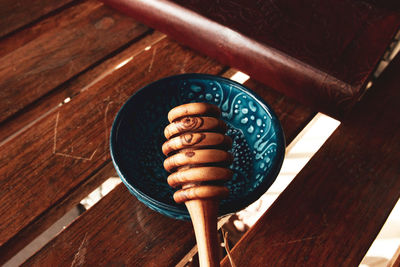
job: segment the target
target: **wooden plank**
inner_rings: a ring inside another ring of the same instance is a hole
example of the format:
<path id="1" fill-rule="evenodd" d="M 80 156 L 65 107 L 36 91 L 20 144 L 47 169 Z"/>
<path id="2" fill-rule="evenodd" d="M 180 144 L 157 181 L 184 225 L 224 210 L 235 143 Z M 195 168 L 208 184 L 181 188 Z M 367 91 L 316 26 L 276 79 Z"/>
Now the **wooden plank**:
<path id="1" fill-rule="evenodd" d="M 173 42 L 165 39 L 153 45 L 150 49 L 145 49 L 135 54 L 134 44 L 128 50 L 128 58 L 104 73 L 102 77 L 87 77 L 85 86 L 80 93 L 69 102 L 52 111 L 13 138 L 1 145 L 0 162 L 0 226 L 0 244 L 2 245 L 35 220 L 50 207 L 55 205 L 98 169 L 110 160 L 108 145 L 109 133 L 112 121 L 117 111 L 130 95 L 146 84 L 163 77 L 184 72 L 199 72 L 218 73 L 223 69 L 221 65 L 210 59 L 197 55 Z"/>
<path id="2" fill-rule="evenodd" d="M 154 44 L 165 38 L 165 35 L 158 32 L 153 32 L 134 43 L 131 47 L 102 62 L 101 64 L 94 67 L 83 72 L 78 76 L 66 83 L 62 84 L 42 98 L 24 109 L 23 112 L 4 122 L 0 126 L 0 146 L 14 137 L 23 130 L 30 127 L 33 123 L 54 110 L 66 99 L 71 99 L 77 95 L 82 91 L 86 90 L 92 84 L 101 80 L 107 76 L 112 74 L 115 67 L 130 56 L 142 53 L 145 48 Z"/>
<path id="3" fill-rule="evenodd" d="M 147 27 L 135 22 L 131 19 L 112 10 L 95 0 L 89 0 L 70 8 L 59 14 L 48 18 L 32 31 L 28 29 L 30 41 L 21 43 L 20 38 L 26 41 L 25 30 L 8 38 L 3 47 L 14 47 L 12 51 L 0 57 L 0 74 L 2 78 L 0 82 L 0 122 L 11 116 L 64 82 L 97 63 L 106 56 L 120 48 L 127 43 L 148 31 Z M 45 27 L 46 31 L 41 30 L 40 26 Z"/>
<path id="4" fill-rule="evenodd" d="M 62 7 L 67 4 L 73 2 L 73 0 L 46 0 L 38 1 L 22 0 L 16 1 L 4 0 L 0 0 L 0 37 L 1 37 L 51 12 Z"/>
<path id="5" fill-rule="evenodd" d="M 362 101 L 342 123 L 334 133 L 267 212 L 233 249 L 232 256 L 236 266 L 355 266 L 359 264 L 374 239 L 400 196 L 400 122 L 399 111 L 400 92 L 399 87 L 400 57 L 398 56 Z M 230 266 L 226 257 L 221 266 Z"/>
<path id="6" fill-rule="evenodd" d="M 106 196 L 97 204 L 81 216 L 70 226 L 47 245 L 37 254 L 22 265 L 29 266 L 58 266 L 62 263 L 67 266 L 76 264 L 84 266 L 103 266 L 108 264 L 112 266 L 172 266 L 182 258 L 195 242 L 191 223 L 171 219 L 149 209 L 133 197 L 122 184 Z"/>
<path id="7" fill-rule="evenodd" d="M 74 188 L 70 190 L 70 192 L 51 207 L 36 218 L 26 227 L 20 231 L 1 247 L 0 265 L 5 263 L 34 239 L 38 234 L 43 232 L 49 228 L 56 220 L 60 218 L 77 205 L 78 205 L 81 200 L 89 194 L 103 182 L 108 178 L 117 176 L 115 169 L 111 162 L 109 162 L 92 176 L 85 180 Z"/>
<path id="8" fill-rule="evenodd" d="M 135 43 L 120 53 L 81 75 L 67 84 L 65 84 L 58 90 L 54 91 L 43 99 L 31 109 L 10 121 L 8 121 L 0 126 L 0 137 L 6 137 L 1 143 L 0 141 L 0 147 L 18 137 L 19 135 L 56 110 L 60 108 L 60 103 L 67 97 L 72 99 L 80 93 L 90 89 L 94 84 L 99 82 L 116 71 L 115 67 L 128 58 L 141 54 L 146 47 L 152 46 L 165 39 L 165 35 L 158 32 L 154 32 Z M 110 172 L 111 163 L 107 163 L 101 170 L 74 188 L 59 201 L 55 203 L 52 207 L 42 213 L 14 236 L 6 243 L 1 248 L 0 266 L 22 248 L 35 238 L 37 234 L 41 232 L 58 219 L 73 207 L 91 191 L 100 185 L 103 180 L 109 177 Z M 12 136 L 7 137 L 7 133 L 13 133 Z"/>
<path id="9" fill-rule="evenodd" d="M 113 265 L 124 264 L 130 266 L 171 266 L 177 263 L 194 246 L 194 237 L 191 225 L 187 223 L 168 219 L 144 207 L 125 190 L 116 189 L 106 197 L 83 215 L 74 223 L 48 244 L 25 264 L 29 266 L 56 265 L 61 262 L 70 264 L 78 260 L 76 254 L 83 249 L 83 243 L 85 248 L 84 265 L 102 265 L 109 263 Z M 298 133 L 303 125 L 313 116 L 314 112 L 308 109 L 255 81 L 249 80 L 245 84 L 263 97 L 275 108 L 282 121 L 283 127 L 286 131 L 286 135 L 289 140 Z M 229 71 L 222 76 L 229 77 L 235 72 Z M 109 215 L 107 219 L 99 219 Z M 110 212 L 110 206 L 114 208 Z M 101 254 L 101 258 L 96 257 Z"/>

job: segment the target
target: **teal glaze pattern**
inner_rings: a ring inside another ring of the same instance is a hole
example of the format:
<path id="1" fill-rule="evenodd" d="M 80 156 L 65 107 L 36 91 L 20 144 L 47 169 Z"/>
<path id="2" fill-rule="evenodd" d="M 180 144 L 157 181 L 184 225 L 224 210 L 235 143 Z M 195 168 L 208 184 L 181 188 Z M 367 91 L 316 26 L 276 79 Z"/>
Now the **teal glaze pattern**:
<path id="1" fill-rule="evenodd" d="M 128 100 L 117 115 L 112 128 L 110 144 L 112 160 L 120 177 L 132 194 L 149 207 L 165 215 L 179 219 L 190 219 L 185 206 L 174 202 L 172 196 L 175 190 L 169 187 L 166 181 L 168 174 L 163 168 L 163 162 L 165 158 L 161 151 L 161 146 L 166 140 L 162 133 L 168 123 L 167 118 L 168 111 L 177 105 L 193 102 L 206 102 L 218 105 L 222 112 L 222 118 L 228 125 L 227 135 L 232 138 L 233 143 L 231 151 L 234 157 L 233 163 L 230 167 L 234 172 L 233 179 L 225 184 L 230 190 L 230 196 L 221 202 L 220 209 L 220 215 L 225 215 L 243 209 L 261 196 L 269 187 L 275 179 L 280 169 L 283 160 L 285 146 L 283 134 L 279 121 L 269 106 L 259 97 L 242 85 L 225 78 L 203 74 L 184 74 L 166 78 L 150 84 L 143 88 Z"/>

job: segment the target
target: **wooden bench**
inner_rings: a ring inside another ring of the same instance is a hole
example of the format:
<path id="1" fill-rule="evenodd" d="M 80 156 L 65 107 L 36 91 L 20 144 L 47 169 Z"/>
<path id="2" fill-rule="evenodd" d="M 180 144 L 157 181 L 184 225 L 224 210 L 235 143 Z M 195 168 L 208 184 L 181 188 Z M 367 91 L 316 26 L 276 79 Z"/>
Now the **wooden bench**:
<path id="1" fill-rule="evenodd" d="M 42 1 L 43 8 L 26 8 L 36 5 L 28 1 L 9 10 L 2 9 L 0 55 L 0 265 L 7 261 L 111 176 L 116 175 L 110 160 L 108 145 L 111 123 L 121 105 L 135 92 L 146 84 L 169 75 L 190 72 L 201 72 L 231 77 L 235 70 L 176 42 L 165 35 L 121 14 L 97 1 Z M 232 251 L 236 266 L 257 266 L 269 263 L 287 265 L 297 264 L 350 265 L 358 264 L 378 232 L 399 196 L 399 147 L 398 88 L 400 64 L 398 57 L 363 100 L 342 120 L 342 124 L 320 151 L 256 225 L 239 242 Z M 180 262 L 195 244 L 191 224 L 166 218 L 141 204 L 120 184 L 90 209 L 84 212 L 71 224 L 25 262 L 26 266 L 80 265 L 172 266 Z M 288 145 L 316 114 L 316 110 L 299 103 L 251 78 L 245 84 L 265 99 L 273 107 L 281 121 Z M 228 266 L 225 258 L 221 264 Z"/>

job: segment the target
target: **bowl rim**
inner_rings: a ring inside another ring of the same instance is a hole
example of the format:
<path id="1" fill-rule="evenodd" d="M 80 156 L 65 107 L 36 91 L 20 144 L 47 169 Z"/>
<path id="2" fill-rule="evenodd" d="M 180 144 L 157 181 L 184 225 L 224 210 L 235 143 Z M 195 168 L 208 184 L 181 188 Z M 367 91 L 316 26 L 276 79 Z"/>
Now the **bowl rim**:
<path id="1" fill-rule="evenodd" d="M 118 135 L 119 124 L 121 123 L 121 118 L 123 111 L 138 94 L 150 87 L 163 82 L 176 79 L 180 80 L 185 79 L 206 79 L 222 81 L 226 83 L 235 85 L 236 88 L 253 98 L 269 115 L 273 122 L 273 128 L 275 129 L 277 140 L 277 150 L 275 156 L 275 163 L 269 171 L 268 175 L 269 179 L 264 180 L 243 203 L 235 203 L 234 208 L 230 208 L 227 212 L 220 212 L 219 216 L 225 216 L 239 211 L 247 207 L 261 197 L 269 188 L 276 179 L 282 165 L 285 153 L 286 142 L 282 126 L 277 116 L 268 103 L 248 87 L 228 78 L 210 74 L 200 73 L 186 73 L 182 74 L 172 75 L 157 80 L 145 85 L 139 89 L 128 98 L 118 111 L 111 126 L 109 144 L 111 159 L 119 177 L 128 189 L 137 199 L 148 207 L 167 216 L 177 219 L 189 220 L 190 216 L 187 210 L 178 208 L 152 198 L 140 190 L 134 187 L 126 178 L 118 164 L 118 157 L 116 151 L 116 138 Z M 269 181 L 267 184 L 265 180 Z"/>

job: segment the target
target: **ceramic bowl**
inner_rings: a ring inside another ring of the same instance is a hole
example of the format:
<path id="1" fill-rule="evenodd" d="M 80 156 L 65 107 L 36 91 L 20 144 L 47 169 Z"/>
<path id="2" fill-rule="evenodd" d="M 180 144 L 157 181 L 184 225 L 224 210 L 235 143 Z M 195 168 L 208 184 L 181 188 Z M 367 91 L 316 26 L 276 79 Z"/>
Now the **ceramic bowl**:
<path id="1" fill-rule="evenodd" d="M 110 145 L 112 161 L 120 177 L 131 193 L 150 208 L 170 217 L 178 219 L 190 219 L 185 205 L 175 203 L 172 197 L 175 190 L 166 183 L 168 174 L 163 167 L 164 156 L 161 150 L 162 145 L 166 140 L 163 134 L 163 130 L 168 124 L 167 115 L 170 109 L 181 104 L 193 102 L 208 102 L 219 106 L 222 112 L 222 118 L 228 125 L 227 135 L 231 137 L 233 141 L 231 152 L 234 158 L 233 164 L 229 167 L 235 172 L 232 180 L 224 184 L 231 190 L 228 198 L 221 201 L 219 215 L 221 216 L 241 210 L 256 200 L 268 189 L 275 179 L 280 169 L 284 156 L 285 146 L 284 137 L 281 126 L 274 112 L 260 97 L 244 86 L 226 78 L 203 74 L 185 74 L 169 77 L 159 80 L 144 87 L 136 93 L 122 106 L 115 119 L 111 130 Z"/>

